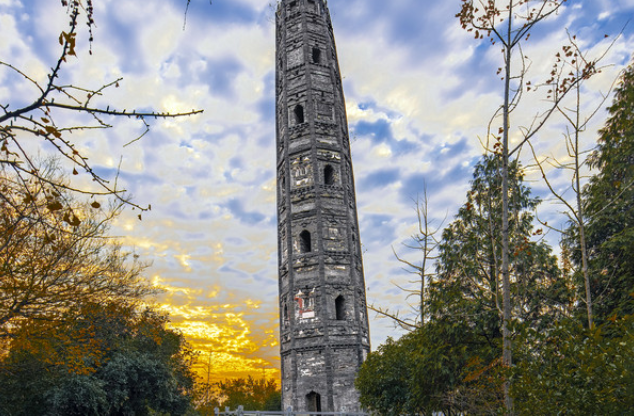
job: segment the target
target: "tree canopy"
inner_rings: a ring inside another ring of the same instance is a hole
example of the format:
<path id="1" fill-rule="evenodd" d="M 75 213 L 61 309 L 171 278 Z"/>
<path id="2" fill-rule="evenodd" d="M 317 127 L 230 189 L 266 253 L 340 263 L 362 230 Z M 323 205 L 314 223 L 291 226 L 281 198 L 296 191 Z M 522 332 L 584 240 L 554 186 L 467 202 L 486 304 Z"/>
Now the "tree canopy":
<path id="1" fill-rule="evenodd" d="M 476 332 L 491 341 L 501 335 L 501 253 L 502 249 L 500 223 L 502 205 L 498 196 L 501 192 L 500 159 L 497 155 L 485 156 L 475 167 L 471 190 L 467 193 L 467 201 L 460 209 L 454 221 L 445 228 L 439 248 L 438 274 L 435 280 L 430 282 L 429 309 L 432 319 L 451 319 L 457 321 L 465 320 L 472 323 Z M 509 217 L 511 292 L 515 320 L 542 327 L 545 317 L 554 318 L 560 304 L 568 302 L 566 288 L 562 282 L 555 258 L 549 246 L 541 239 L 542 230 L 533 230 L 534 211 L 540 200 L 530 195 L 531 191 L 524 182 L 523 168 L 516 160 L 509 165 Z"/>
<path id="2" fill-rule="evenodd" d="M 134 308 L 109 303 L 104 305 L 96 304 L 82 304 L 73 320 L 66 320 L 60 323 L 36 322 L 23 323 L 16 332 L 9 353 L 0 363 L 0 413 L 15 415 L 49 414 L 54 415 L 118 415 L 125 414 L 148 415 L 160 412 L 175 415 L 185 415 L 190 408 L 193 379 L 188 363 L 191 354 L 182 335 L 165 328 L 166 318 L 149 310 L 138 311 Z"/>
<path id="3" fill-rule="evenodd" d="M 513 414 L 534 414 L 536 409 L 545 414 L 629 414 L 632 408 L 634 363 L 634 292 L 634 258 L 631 251 L 634 246 L 634 135 L 632 111 L 634 99 L 634 67 L 630 66 L 624 73 L 596 150 L 587 161 L 595 171 L 582 195 L 586 225 L 591 283 L 596 321 L 588 328 L 584 302 L 585 283 L 582 276 L 572 279 L 566 264 L 570 252 L 574 262 L 581 263 L 581 258 L 575 223 L 563 241 L 562 257 L 565 270 L 560 271 L 549 246 L 541 240 L 542 229 L 534 229 L 534 210 L 539 202 L 523 182 L 523 169 L 517 161 L 509 163 L 509 244 L 511 251 L 509 266 L 513 315 L 509 325 L 513 333 L 513 367 L 504 366 L 499 357 L 502 348 L 500 286 L 500 212 L 503 208 L 499 196 L 501 188 L 500 163 L 497 155 L 486 156 L 476 165 L 471 189 L 457 216 L 445 229 L 439 244 L 437 273 L 429 280 L 425 311 L 427 317 L 417 329 L 396 341 L 390 340 L 370 355 L 361 369 L 357 382 L 363 406 L 380 414 L 409 413 L 431 414 L 435 412 L 487 414 L 505 413 L 507 404 L 504 385 L 508 382 Z"/>
<path id="4" fill-rule="evenodd" d="M 564 319 L 554 324 L 546 331 L 530 329 L 519 332 L 516 338 L 514 352 L 517 362 L 511 372 L 511 390 L 517 414 L 526 415 L 535 414 L 535 408 L 542 414 L 582 415 L 619 415 L 630 414 L 634 406 L 634 317 L 630 315 L 623 318 L 616 318 L 589 329 L 583 326 L 584 319 Z"/>
<path id="5" fill-rule="evenodd" d="M 244 410 L 255 411 L 281 411 L 281 392 L 275 380 L 262 378 L 258 380 L 249 375 L 247 378 L 228 379 L 215 383 L 198 383 L 197 388 L 196 409 L 203 414 L 211 414 L 215 408 L 225 408 L 236 409 L 241 405 Z"/>
<path id="6" fill-rule="evenodd" d="M 151 285 L 139 275 L 144 267 L 132 254 L 124 251 L 122 247 L 107 235 L 110 223 L 120 210 L 120 204 L 105 208 L 95 201 L 79 201 L 62 189 L 58 192 L 35 179 L 26 180 L 8 169 L 0 169 L 0 296 L 0 338 L 11 336 L 12 329 L 22 321 L 58 321 L 85 303 L 117 302 L 123 305 L 138 303 L 143 296 L 152 292 Z M 54 164 L 50 164 L 42 178 L 63 182 Z"/>
<path id="7" fill-rule="evenodd" d="M 498 196 L 501 190 L 500 155 L 483 156 L 475 167 L 470 191 L 456 217 L 444 230 L 438 246 L 437 272 L 429 282 L 424 308 L 427 317 L 416 330 L 396 341 L 390 341 L 369 355 L 360 372 L 357 382 L 363 405 L 382 414 L 450 412 L 480 412 L 496 409 L 502 404 L 500 357 L 502 344 L 501 269 L 500 256 L 502 248 L 500 228 L 501 202 Z M 517 161 L 509 164 L 509 232 L 512 254 L 510 261 L 512 299 L 514 307 L 514 324 L 539 329 L 547 327 L 570 302 L 571 293 L 563 280 L 549 246 L 540 238 L 541 232 L 533 228 L 534 210 L 539 203 L 523 180 L 523 169 Z"/>

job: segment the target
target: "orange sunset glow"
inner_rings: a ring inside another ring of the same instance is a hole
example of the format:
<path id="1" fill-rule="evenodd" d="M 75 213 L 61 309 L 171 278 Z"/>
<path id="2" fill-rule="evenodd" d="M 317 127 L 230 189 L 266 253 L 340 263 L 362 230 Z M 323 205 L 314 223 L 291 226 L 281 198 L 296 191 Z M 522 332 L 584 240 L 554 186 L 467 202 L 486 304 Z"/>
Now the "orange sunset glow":
<path id="1" fill-rule="evenodd" d="M 152 280 L 153 286 L 162 290 L 156 305 L 160 311 L 169 314 L 171 321 L 170 326 L 184 334 L 193 348 L 198 354 L 198 363 L 194 366 L 202 382 L 215 382 L 229 378 L 244 378 L 250 375 L 255 378 L 274 378 L 278 380 L 280 376 L 278 344 L 278 312 L 266 313 L 264 318 L 261 312 L 261 302 L 249 299 L 237 300 L 233 303 L 218 303 L 217 297 L 222 289 L 218 287 L 200 288 L 196 289 L 175 287 L 162 280 L 159 276 L 154 276 Z"/>

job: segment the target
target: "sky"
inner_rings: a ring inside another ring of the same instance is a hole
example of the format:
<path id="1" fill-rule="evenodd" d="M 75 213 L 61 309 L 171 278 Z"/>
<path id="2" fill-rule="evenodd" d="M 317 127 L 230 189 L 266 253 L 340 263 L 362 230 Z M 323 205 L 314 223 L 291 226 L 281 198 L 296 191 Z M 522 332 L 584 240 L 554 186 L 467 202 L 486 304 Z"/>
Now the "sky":
<path id="1" fill-rule="evenodd" d="M 203 108 L 204 114 L 185 118 L 151 121 L 151 131 L 141 139 L 125 146 L 144 131 L 142 122 L 110 119 L 113 129 L 75 133 L 72 137 L 100 175 L 113 179 L 120 165 L 119 180 L 138 204 L 153 206 L 139 222 L 138 211 L 126 210 L 110 231 L 150 264 L 145 276 L 164 291 L 154 301 L 201 354 L 199 369 L 212 380 L 245 375 L 279 377 L 275 168 L 275 1 L 264 0 L 192 0 L 185 17 L 186 0 L 94 0 L 94 42 L 90 46 L 84 28 L 78 37 L 77 55 L 63 66 L 62 79 L 75 85 L 96 88 L 122 77 L 118 88 L 108 88 L 99 102 L 114 108 L 179 112 Z M 502 64 L 501 48 L 462 30 L 456 17 L 460 0 L 333 0 L 329 1 L 347 106 L 368 303 L 411 317 L 410 300 L 399 287 L 413 287 L 411 274 L 395 259 L 394 251 L 411 262 L 420 261 L 421 254 L 404 246 L 417 231 L 415 201 L 427 192 L 431 224 L 440 227 L 452 220 L 465 199 L 473 167 L 483 153 L 489 121 L 502 102 L 502 82 L 496 72 Z M 583 85 L 583 117 L 600 108 L 581 137 L 585 148 L 593 147 L 606 116 L 601 100 L 634 52 L 634 23 L 624 26 L 634 15 L 634 0 L 569 0 L 559 14 L 540 24 L 522 48 L 529 64 L 527 78 L 534 86 L 547 79 L 559 48 L 568 42 L 568 30 L 591 60 L 605 53 L 602 72 Z M 11 63 L 42 83 L 61 52 L 57 37 L 68 23 L 63 9 L 56 0 L 0 0 L 0 61 Z M 553 225 L 563 222 L 563 207 L 555 202 L 534 170 L 532 156 L 525 150 L 519 154 L 534 192 L 543 199 L 538 216 Z M 564 159 L 566 123 L 554 116 L 532 141 L 541 157 Z M 30 104 L 38 92 L 4 66 L 0 68 L 0 103 L 15 106 Z M 543 88 L 525 93 L 512 118 L 512 143 L 520 138 L 518 127 L 527 126 L 547 106 Z M 373 350 L 389 337 L 398 337 L 404 332 L 388 320 L 369 314 Z M 570 197 L 568 173 L 550 170 L 553 186 Z M 546 236 L 556 251 L 558 236 L 553 231 Z M 61 115 L 56 119 L 72 124 L 73 117 Z M 80 174 L 76 181 L 89 180 Z"/>

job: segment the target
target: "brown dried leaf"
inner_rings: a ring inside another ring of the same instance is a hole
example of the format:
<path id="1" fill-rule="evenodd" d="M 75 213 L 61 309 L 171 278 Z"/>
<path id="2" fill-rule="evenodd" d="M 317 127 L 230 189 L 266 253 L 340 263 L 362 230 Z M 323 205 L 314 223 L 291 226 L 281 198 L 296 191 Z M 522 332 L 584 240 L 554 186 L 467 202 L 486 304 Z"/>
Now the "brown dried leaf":
<path id="1" fill-rule="evenodd" d="M 48 204 L 47 203 L 47 208 L 51 211 L 56 211 L 62 209 L 63 207 L 61 203 L 58 201 L 56 200 L 52 202 Z"/>

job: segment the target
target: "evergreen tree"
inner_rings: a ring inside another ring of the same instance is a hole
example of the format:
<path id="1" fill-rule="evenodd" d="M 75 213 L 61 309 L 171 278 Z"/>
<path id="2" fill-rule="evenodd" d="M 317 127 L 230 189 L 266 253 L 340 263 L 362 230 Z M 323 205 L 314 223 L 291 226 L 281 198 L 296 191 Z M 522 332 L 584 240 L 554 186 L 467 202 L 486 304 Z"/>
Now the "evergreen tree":
<path id="1" fill-rule="evenodd" d="M 396 341 L 390 341 L 369 355 L 360 372 L 357 381 L 363 406 L 380 414 L 412 413 L 429 414 L 441 411 L 447 414 L 459 413 L 494 414 L 504 408 L 503 382 L 505 373 L 500 360 L 502 348 L 502 319 L 501 222 L 502 204 L 499 196 L 502 186 L 499 155 L 486 156 L 476 165 L 471 189 L 467 195 L 467 201 L 454 220 L 445 229 L 440 243 L 437 274 L 429 283 L 428 297 L 425 301 L 426 319 L 419 328 Z M 533 211 L 539 202 L 524 183 L 521 166 L 515 161 L 509 165 L 509 230 L 511 253 L 510 267 L 513 311 L 513 324 L 538 331 L 546 328 L 563 313 L 567 311 L 571 296 L 549 246 L 542 241 L 531 241 L 541 232 L 533 230 Z"/>
<path id="2" fill-rule="evenodd" d="M 610 117 L 601 131 L 598 148 L 589 158 L 589 166 L 599 172 L 592 177 L 584 192 L 585 212 L 588 224 L 587 232 L 591 277 L 591 289 L 597 323 L 601 323 L 616 313 L 624 315 L 633 314 L 632 296 L 634 292 L 634 103 L 634 64 L 631 64 L 624 73 L 613 104 L 609 109 Z M 580 261 L 578 254 L 574 260 Z"/>
<path id="3" fill-rule="evenodd" d="M 452 351 L 462 351 L 464 365 L 458 368 L 459 373 L 454 376 L 455 384 L 446 386 L 446 400 L 452 404 L 454 410 L 479 413 L 500 410 L 503 403 L 503 380 L 499 359 L 501 354 L 503 317 L 501 256 L 502 250 L 501 218 L 503 207 L 499 196 L 502 191 L 501 161 L 499 154 L 484 157 L 475 167 L 471 190 L 467 193 L 467 201 L 454 220 L 445 228 L 439 250 L 438 272 L 436 280 L 430 283 L 429 310 L 431 324 L 445 328 L 445 332 L 458 330 L 459 335 L 452 337 L 457 344 L 453 346 Z M 507 323 L 512 327 L 522 326 L 543 330 L 567 311 L 571 296 L 568 286 L 562 277 L 550 248 L 544 241 L 532 241 L 532 237 L 539 237 L 541 230 L 533 230 L 534 211 L 540 201 L 531 195 L 530 189 L 523 183 L 523 170 L 516 160 L 508 165 L 509 183 L 509 236 L 510 258 L 509 265 L 511 289 L 512 321 Z"/>
<path id="4" fill-rule="evenodd" d="M 466 203 L 460 210 L 455 220 L 444 230 L 439 254 L 438 277 L 430 286 L 429 310 L 433 319 L 448 319 L 458 322 L 468 321 L 473 325 L 473 329 L 490 343 L 501 335 L 501 228 L 500 222 L 502 207 L 499 196 L 501 190 L 500 159 L 498 155 L 486 156 L 476 165 L 471 189 L 468 193 Z M 533 230 L 533 212 L 540 200 L 531 196 L 530 190 L 523 182 L 523 171 L 516 160 L 509 165 L 509 230 L 511 254 L 510 264 L 512 291 L 513 319 L 532 326 L 543 327 L 561 311 L 568 301 L 567 290 L 549 246 L 543 241 L 531 241 L 531 237 L 541 235 L 541 230 Z"/>
<path id="5" fill-rule="evenodd" d="M 634 402 L 634 315 L 622 318 L 612 319 L 600 325 L 595 325 L 591 328 L 584 327 L 585 319 L 564 319 L 545 331 L 529 329 L 518 333 L 514 341 L 515 347 L 513 353 L 517 360 L 511 371 L 513 381 L 511 388 L 516 414 L 525 415 L 541 414 L 546 415 L 633 415 Z"/>

